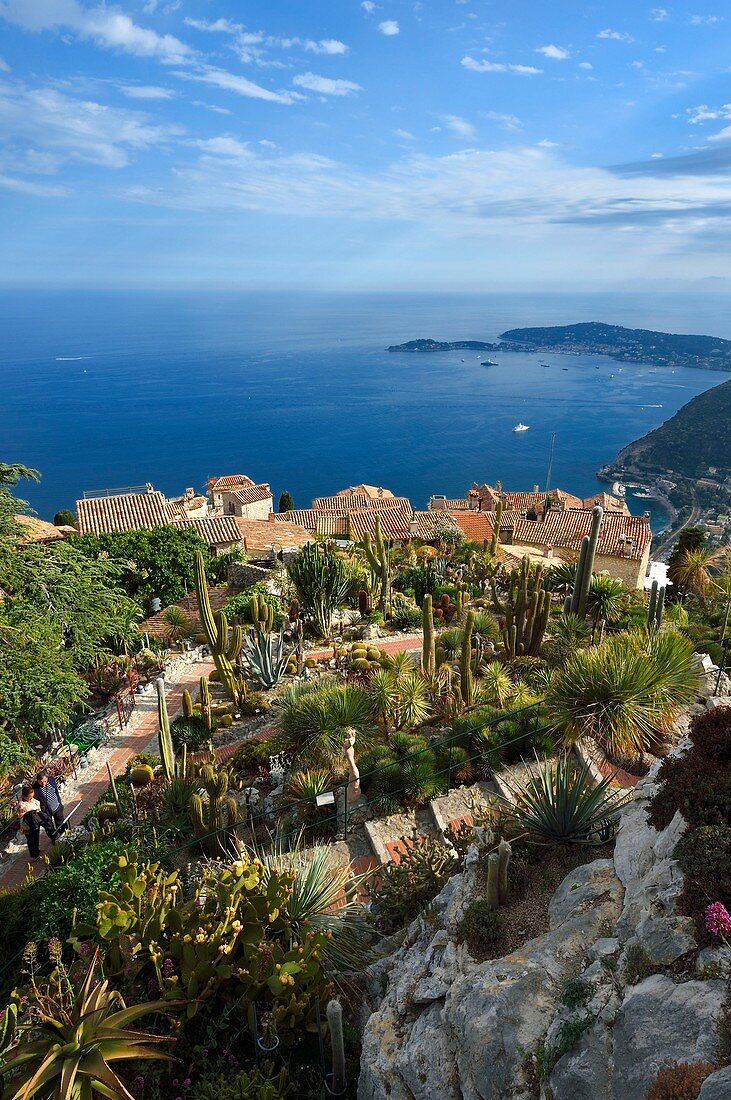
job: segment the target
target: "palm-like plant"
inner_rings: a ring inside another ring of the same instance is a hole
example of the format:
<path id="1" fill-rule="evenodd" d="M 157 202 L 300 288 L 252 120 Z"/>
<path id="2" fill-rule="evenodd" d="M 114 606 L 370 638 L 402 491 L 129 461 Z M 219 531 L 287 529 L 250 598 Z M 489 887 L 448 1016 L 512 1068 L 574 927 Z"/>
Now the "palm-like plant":
<path id="1" fill-rule="evenodd" d="M 530 779 L 521 787 L 511 786 L 510 781 L 504 779 L 515 800 L 515 805 L 509 808 L 507 813 L 517 827 L 535 837 L 553 843 L 566 842 L 587 844 L 607 842 L 614 833 L 621 808 L 631 796 L 612 791 L 609 777 L 594 785 L 588 765 L 577 766 L 567 755 L 562 754 L 552 763 L 540 764 L 535 768 L 528 767 Z"/>
<path id="2" fill-rule="evenodd" d="M 2 1100 L 46 1100 L 51 1097 L 61 1100 L 88 1100 L 97 1095 L 113 1100 L 136 1100 L 111 1066 L 116 1062 L 144 1059 L 173 1060 L 155 1045 L 173 1038 L 128 1029 L 129 1025 L 144 1015 L 169 1009 L 169 1002 L 157 1001 L 126 1007 L 120 993 L 110 989 L 107 979 L 96 980 L 99 956 L 96 950 L 78 989 L 73 985 L 65 969 L 60 965 L 43 987 L 33 980 L 31 987 L 31 1014 L 22 1028 L 20 1044 L 6 1054 L 2 1074 L 9 1079 Z"/>
<path id="3" fill-rule="evenodd" d="M 606 573 L 599 573 L 592 577 L 587 600 L 587 608 L 596 630 L 597 625 L 602 619 L 606 622 L 618 618 L 621 612 L 624 589 L 622 582 Z"/>
<path id="4" fill-rule="evenodd" d="M 544 588 L 549 591 L 563 596 L 570 595 L 573 591 L 576 576 L 577 564 L 572 562 L 561 562 L 551 567 L 546 574 L 543 581 Z"/>
<path id="5" fill-rule="evenodd" d="M 296 773 L 290 777 L 283 792 L 281 800 L 283 807 L 294 810 L 300 821 L 304 822 L 309 821 L 318 816 L 318 808 L 315 801 L 318 796 L 331 789 L 333 785 L 333 776 L 330 770 L 326 768 L 311 768 Z"/>
<path id="6" fill-rule="evenodd" d="M 695 595 L 703 603 L 712 584 L 714 570 L 726 556 L 726 551 L 703 547 L 695 549 L 685 549 L 679 561 L 674 564 L 671 575 L 671 579 L 680 589 Z"/>
<path id="7" fill-rule="evenodd" d="M 323 637 L 329 636 L 334 611 L 346 598 L 349 587 L 349 574 L 343 560 L 331 546 L 314 543 L 306 544 L 287 565 L 287 573 L 303 608 L 310 617 L 318 633 Z"/>
<path id="8" fill-rule="evenodd" d="M 175 604 L 167 608 L 163 614 L 163 621 L 165 625 L 165 632 L 170 642 L 179 642 L 191 633 L 191 624 L 190 620 L 183 610 Z"/>
<path id="9" fill-rule="evenodd" d="M 504 666 L 499 661 L 494 661 L 482 666 L 481 671 L 482 678 L 480 682 L 480 696 L 488 703 L 504 707 L 514 692 L 515 686 Z"/>
<path id="10" fill-rule="evenodd" d="M 665 732 L 680 707 L 695 697 L 699 675 L 692 657 L 692 644 L 681 636 L 669 631 L 650 636 L 645 630 L 614 636 L 593 649 L 576 651 L 551 679 L 546 692 L 546 704 L 556 730 L 567 746 L 584 737 L 591 737 L 609 754 L 631 756 L 643 751 Z"/>
<path id="11" fill-rule="evenodd" d="M 284 707 L 276 740 L 277 751 L 284 751 L 304 765 L 312 767 L 335 767 L 342 770 L 344 766 L 343 743 L 346 732 L 350 727 L 358 730 L 360 746 L 368 743 L 368 729 L 373 722 L 372 701 L 367 691 L 358 685 L 326 681 L 314 686 L 307 685 L 305 690 L 290 691 L 283 697 Z"/>
<path id="12" fill-rule="evenodd" d="M 546 646 L 546 653 L 553 664 L 562 665 L 573 653 L 589 644 L 591 637 L 591 627 L 584 617 L 568 613 L 561 615 L 549 623 L 548 630 L 550 639 Z"/>
<path id="13" fill-rule="evenodd" d="M 431 705 L 427 681 L 414 666 L 409 654 L 402 653 L 394 656 L 405 660 L 392 660 L 388 668 L 376 670 L 369 683 L 368 688 L 375 714 L 382 723 L 387 733 L 391 727 L 397 730 L 417 725 L 427 719 L 431 713 Z"/>

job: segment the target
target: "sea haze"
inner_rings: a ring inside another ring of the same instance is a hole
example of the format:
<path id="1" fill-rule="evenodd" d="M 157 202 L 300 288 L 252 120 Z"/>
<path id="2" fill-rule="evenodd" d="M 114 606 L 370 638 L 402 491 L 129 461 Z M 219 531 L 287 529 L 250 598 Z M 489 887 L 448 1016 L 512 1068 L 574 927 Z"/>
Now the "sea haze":
<path id="1" fill-rule="evenodd" d="M 694 395 L 729 378 L 727 373 L 623 364 L 601 357 L 502 353 L 388 354 L 386 346 L 417 338 L 494 340 L 504 328 L 595 320 L 661 330 L 731 337 L 731 305 L 719 297 L 600 295 L 259 295 L 251 293 L 0 292 L 2 412 L 2 461 L 20 461 L 42 470 L 42 484 L 21 487 L 25 497 L 45 519 L 89 490 L 151 482 L 170 495 L 203 483 L 211 475 L 240 471 L 271 484 L 275 495 L 288 488 L 299 507 L 308 506 L 312 497 L 360 482 L 384 485 L 423 508 L 432 492 L 461 497 L 473 480 L 495 482 L 517 490 L 545 484 L 551 433 L 557 433 L 552 484 L 585 496 L 603 487 L 594 472 L 629 442 L 662 423 Z M 633 511 L 645 511 L 648 501 L 629 500 Z M 511 432 L 518 420 L 530 426 L 529 432 Z M 653 526 L 662 526 L 662 514 L 653 512 Z M 481 366 L 485 358 L 496 359 L 498 366 Z"/>

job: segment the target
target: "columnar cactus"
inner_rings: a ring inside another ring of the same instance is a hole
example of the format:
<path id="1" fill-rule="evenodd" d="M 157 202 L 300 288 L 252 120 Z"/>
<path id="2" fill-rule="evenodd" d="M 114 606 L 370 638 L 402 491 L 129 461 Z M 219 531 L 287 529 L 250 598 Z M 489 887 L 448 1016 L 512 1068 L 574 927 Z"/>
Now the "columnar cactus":
<path id="1" fill-rule="evenodd" d="M 375 539 L 371 540 L 370 532 L 366 532 L 364 539 L 364 548 L 371 569 L 379 584 L 379 612 L 385 616 L 387 611 L 390 585 L 389 564 L 389 554 L 383 539 L 381 530 L 380 517 L 376 515 L 375 524 Z"/>
<path id="2" fill-rule="evenodd" d="M 241 648 L 242 634 L 240 639 L 235 633 L 229 646 L 229 629 L 225 614 L 221 612 L 214 616 L 205 574 L 205 564 L 201 553 L 196 551 L 195 564 L 195 579 L 200 619 L 222 684 L 232 702 L 239 703 L 241 687 L 232 662 L 238 657 Z"/>
<path id="3" fill-rule="evenodd" d="M 422 610 L 422 619 L 423 635 L 421 667 L 425 674 L 432 674 L 435 670 L 436 662 L 434 622 L 433 615 L 432 596 L 427 594 L 424 598 Z"/>
<path id="4" fill-rule="evenodd" d="M 657 580 L 654 580 L 651 587 L 647 618 L 647 627 L 650 632 L 656 632 L 661 627 L 664 606 L 665 592 L 665 586 L 660 586 Z"/>
<path id="5" fill-rule="evenodd" d="M 155 682 L 158 699 L 158 717 L 159 723 L 158 742 L 163 771 L 166 779 L 170 781 L 175 777 L 175 759 L 165 693 L 164 679 L 160 677 Z"/>
<path id="6" fill-rule="evenodd" d="M 254 594 L 251 601 L 249 610 L 252 623 L 258 632 L 264 634 L 268 633 L 273 629 L 274 621 L 274 608 L 265 599 Z"/>
<path id="7" fill-rule="evenodd" d="M 460 662 L 460 686 L 463 704 L 467 707 L 472 705 L 474 698 L 474 684 L 472 668 L 472 639 L 475 617 L 474 612 L 470 611 L 467 616 L 462 639 Z"/>
<path id="8" fill-rule="evenodd" d="M 543 588 L 543 567 L 539 566 L 532 572 L 529 558 L 525 555 L 520 566 L 511 572 L 505 598 L 500 600 L 494 579 L 490 582 L 494 609 L 501 619 L 501 629 L 505 654 L 512 659 L 517 656 L 536 656 L 540 649 L 550 613 L 550 593 Z"/>
<path id="9" fill-rule="evenodd" d="M 499 501 L 494 514 L 493 527 L 493 532 L 489 549 L 490 555 L 494 557 L 497 551 L 499 543 L 500 524 L 502 519 L 503 507 L 502 501 Z"/>
<path id="10" fill-rule="evenodd" d="M 333 999 L 328 1002 L 326 1011 L 330 1036 L 332 1059 L 332 1070 L 329 1089 L 331 1095 L 340 1096 L 345 1092 L 347 1082 L 346 1078 L 345 1057 L 342 1017 L 342 1008 L 339 1002 Z"/>
<path id="11" fill-rule="evenodd" d="M 236 799 L 228 793 L 228 774 L 224 771 L 216 772 L 212 765 L 205 765 L 200 772 L 200 779 L 207 795 L 205 802 L 198 792 L 192 795 L 189 805 L 189 812 L 196 836 L 207 835 L 207 845 L 211 856 L 219 856 L 222 852 L 231 853 L 235 846 L 235 827 L 238 811 Z"/>
<path id="12" fill-rule="evenodd" d="M 201 675 L 199 687 L 199 700 L 202 717 L 208 730 L 212 729 L 212 701 L 208 677 Z"/>
<path id="13" fill-rule="evenodd" d="M 110 788 L 113 800 L 119 816 L 120 818 L 122 815 L 122 808 L 113 773 L 108 760 L 106 765 L 110 783 Z"/>
<path id="14" fill-rule="evenodd" d="M 489 854 L 487 867 L 486 898 L 489 908 L 494 909 L 506 903 L 508 898 L 508 868 L 512 850 L 511 845 L 503 839 L 494 851 Z"/>
<path id="15" fill-rule="evenodd" d="M 360 590 L 358 593 L 358 600 L 359 614 L 364 618 L 370 615 L 372 608 L 369 594 L 364 590 Z"/>
<path id="16" fill-rule="evenodd" d="M 192 697 L 190 691 L 186 689 L 182 694 L 182 713 L 185 718 L 192 718 L 194 713 Z"/>
<path id="17" fill-rule="evenodd" d="M 594 566 L 596 550 L 604 514 L 603 507 L 596 505 L 592 511 L 592 521 L 591 534 L 583 537 L 578 563 L 570 609 L 570 613 L 585 617 L 587 608 L 587 602 Z"/>

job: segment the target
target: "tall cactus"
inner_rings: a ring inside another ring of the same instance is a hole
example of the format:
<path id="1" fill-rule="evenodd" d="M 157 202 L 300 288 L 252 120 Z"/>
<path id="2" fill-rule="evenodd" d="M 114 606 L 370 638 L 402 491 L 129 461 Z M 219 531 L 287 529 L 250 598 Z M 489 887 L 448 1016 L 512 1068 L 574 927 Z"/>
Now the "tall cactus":
<path id="1" fill-rule="evenodd" d="M 175 759 L 165 693 L 164 678 L 160 677 L 155 682 L 158 699 L 158 720 L 159 724 L 158 737 L 158 743 L 164 776 L 169 781 L 173 780 L 175 773 Z"/>
<path id="2" fill-rule="evenodd" d="M 647 627 L 650 632 L 657 632 L 661 625 L 664 606 L 665 592 L 665 586 L 660 586 L 657 580 L 653 580 L 650 593 L 647 620 Z"/>
<path id="3" fill-rule="evenodd" d="M 332 1071 L 329 1086 L 330 1095 L 339 1096 L 343 1095 L 347 1086 L 345 1055 L 341 1005 L 337 1000 L 333 999 L 328 1002 L 326 1011 L 330 1036 L 332 1060 Z"/>
<path id="4" fill-rule="evenodd" d="M 435 670 L 436 664 L 435 641 L 432 596 L 428 594 L 424 596 L 422 611 L 422 620 L 423 634 L 421 667 L 425 674 L 432 674 Z"/>
<path id="5" fill-rule="evenodd" d="M 194 713 L 192 697 L 190 691 L 186 689 L 182 694 L 182 715 L 186 718 L 192 718 Z"/>
<path id="6" fill-rule="evenodd" d="M 570 613 L 585 617 L 587 608 L 588 597 L 594 566 L 597 544 L 603 521 L 604 511 L 602 507 L 597 505 L 592 509 L 592 520 L 591 533 L 583 538 L 579 558 L 572 597 Z"/>
<path id="7" fill-rule="evenodd" d="M 494 514 L 493 527 L 493 531 L 490 543 L 489 552 L 491 556 L 495 557 L 499 543 L 500 526 L 503 512 L 503 503 L 499 500 Z"/>
<path id="8" fill-rule="evenodd" d="M 508 898 L 508 867 L 512 851 L 511 845 L 503 839 L 494 851 L 489 854 L 487 865 L 486 900 L 489 908 L 494 909 L 501 905 L 505 904 Z"/>
<path id="9" fill-rule="evenodd" d="M 216 772 L 212 765 L 205 765 L 200 772 L 200 779 L 207 796 L 205 802 L 198 792 L 192 795 L 189 805 L 189 812 L 196 836 L 202 836 L 208 833 L 207 845 L 211 855 L 232 854 L 236 846 L 234 827 L 237 819 L 238 808 L 236 800 L 228 791 L 228 774 L 224 771 Z"/>
<path id="10" fill-rule="evenodd" d="M 241 645 L 236 649 L 237 636 L 235 633 L 229 644 L 229 629 L 225 614 L 221 612 L 215 615 L 212 608 L 205 573 L 205 564 L 201 553 L 197 550 L 195 558 L 195 582 L 201 623 L 223 686 L 232 702 L 236 704 L 240 701 L 241 687 L 232 663 L 240 653 Z"/>
<path id="11" fill-rule="evenodd" d="M 212 730 L 212 700 L 208 677 L 204 675 L 200 677 L 199 696 L 199 700 L 201 712 L 205 725 L 208 730 Z"/>
<path id="12" fill-rule="evenodd" d="M 472 639 L 475 616 L 474 612 L 470 611 L 467 616 L 462 639 L 460 661 L 460 687 L 463 703 L 467 708 L 473 704 L 474 696 L 474 682 L 472 668 Z"/>
<path id="13" fill-rule="evenodd" d="M 260 634 L 268 634 L 273 629 L 274 623 L 274 607 L 263 598 L 254 593 L 249 607 L 252 624 Z"/>
<path id="14" fill-rule="evenodd" d="M 494 579 L 490 583 L 494 609 L 501 618 L 501 629 L 505 653 L 511 659 L 517 656 L 536 656 L 540 650 L 550 611 L 550 593 L 543 588 L 543 567 L 539 565 L 535 571 L 531 571 L 530 559 L 526 555 L 519 566 L 511 572 L 505 598 L 500 600 Z"/>
<path id="15" fill-rule="evenodd" d="M 390 584 L 389 565 L 389 554 L 382 536 L 380 517 L 376 515 L 375 524 L 375 540 L 371 539 L 370 533 L 366 532 L 364 539 L 364 548 L 371 570 L 378 580 L 379 586 L 379 602 L 378 607 L 381 614 L 385 616 L 387 611 Z"/>
<path id="16" fill-rule="evenodd" d="M 110 784 L 110 788 L 115 806 L 120 819 L 123 816 L 121 803 L 117 789 L 115 780 L 109 761 L 106 763 Z"/>

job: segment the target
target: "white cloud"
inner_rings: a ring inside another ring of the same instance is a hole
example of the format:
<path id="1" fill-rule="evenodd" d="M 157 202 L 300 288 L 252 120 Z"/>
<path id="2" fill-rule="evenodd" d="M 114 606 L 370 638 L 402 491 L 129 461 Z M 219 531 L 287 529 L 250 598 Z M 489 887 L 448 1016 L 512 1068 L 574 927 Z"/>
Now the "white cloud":
<path id="1" fill-rule="evenodd" d="M 579 62 L 578 67 L 585 70 L 593 70 L 593 65 L 587 61 Z"/>
<path id="2" fill-rule="evenodd" d="M 33 181 L 10 176 L 0 173 L 0 188 L 40 198 L 63 197 L 68 194 L 67 187 L 43 184 Z"/>
<path id="3" fill-rule="evenodd" d="M 261 139 L 258 144 L 263 147 L 268 149 L 275 150 L 278 148 L 277 144 L 272 141 L 268 139 Z"/>
<path id="4" fill-rule="evenodd" d="M 153 57 L 165 63 L 178 63 L 191 59 L 192 51 L 188 46 L 172 35 L 163 35 L 134 23 L 130 17 L 121 12 L 101 6 L 93 9 L 85 8 L 75 0 L 3 0 L 0 15 L 10 22 L 31 31 L 52 30 L 68 30 L 105 48 L 121 50 L 140 57 Z"/>
<path id="5" fill-rule="evenodd" d="M 543 73 L 542 69 L 530 66 L 526 66 L 518 64 L 511 64 L 496 62 L 492 62 L 488 60 L 477 60 L 468 55 L 462 58 L 461 65 L 471 71 L 483 73 L 488 72 L 494 73 L 503 72 L 509 72 L 521 75 L 535 75 Z"/>
<path id="6" fill-rule="evenodd" d="M 516 131 L 522 129 L 522 122 L 518 117 L 512 114 L 495 111 L 487 111 L 485 112 L 480 112 L 480 117 L 493 121 L 499 124 L 505 129 L 509 131 Z"/>
<path id="7" fill-rule="evenodd" d="M 690 24 L 698 26 L 703 25 L 711 26 L 719 23 L 724 20 L 724 16 L 708 15 L 694 15 L 689 20 Z"/>
<path id="8" fill-rule="evenodd" d="M 561 47 L 551 44 L 536 48 L 535 52 L 539 53 L 547 58 L 555 60 L 565 60 L 570 56 L 569 51 Z"/>
<path id="9" fill-rule="evenodd" d="M 364 0 L 361 4 L 361 8 L 368 14 L 372 14 L 376 9 L 377 5 L 371 0 Z"/>
<path id="10" fill-rule="evenodd" d="M 219 18 L 214 21 L 210 21 L 186 17 L 184 20 L 185 24 L 203 32 L 235 34 L 242 33 L 245 29 L 243 25 L 234 23 L 227 19 L 223 18 Z"/>
<path id="11" fill-rule="evenodd" d="M 386 20 L 378 23 L 378 29 L 380 33 L 386 36 L 394 36 L 400 33 L 399 23 L 395 20 Z"/>
<path id="12" fill-rule="evenodd" d="M 174 98 L 174 93 L 168 89 L 156 86 L 130 85 L 121 85 L 118 90 L 129 98 L 143 100 L 168 100 Z"/>
<path id="13" fill-rule="evenodd" d="M 694 125 L 713 120 L 724 119 L 731 119 L 731 102 L 720 106 L 712 108 L 705 104 L 702 104 L 696 107 L 686 109 L 687 119 L 689 124 Z"/>
<path id="14" fill-rule="evenodd" d="M 332 55 L 341 55 L 349 52 L 349 46 L 337 39 L 326 39 L 318 41 L 306 40 L 303 47 L 308 51 L 319 54 Z"/>
<path id="15" fill-rule="evenodd" d="M 560 148 L 560 143 L 554 142 L 548 139 L 543 139 L 535 143 L 538 148 L 549 149 Z"/>
<path id="16" fill-rule="evenodd" d="M 94 101 L 72 98 L 51 87 L 29 88 L 24 85 L 0 85 L 0 133 L 17 147 L 25 143 L 33 150 L 42 150 L 46 155 L 44 160 L 36 162 L 35 171 L 54 172 L 65 162 L 76 161 L 112 168 L 122 168 L 130 162 L 131 151 L 145 149 L 171 141 L 182 131 L 176 127 L 162 127 L 151 123 L 146 115 L 123 108 L 109 107 Z M 27 165 L 34 168 L 32 159 Z"/>
<path id="17" fill-rule="evenodd" d="M 394 136 L 401 138 L 402 140 L 411 141 L 416 140 L 415 135 L 408 131 L 404 129 L 397 129 L 393 131 Z"/>
<path id="18" fill-rule="evenodd" d="M 280 36 L 268 35 L 261 31 L 249 31 L 242 25 L 223 18 L 210 21 L 186 17 L 186 24 L 204 32 L 229 34 L 234 37 L 241 56 L 244 61 L 262 61 L 264 50 L 256 47 L 283 49 L 287 50 L 299 48 L 311 53 L 334 56 L 348 54 L 350 47 L 338 39 L 330 38 L 317 40 L 305 39 L 295 36 Z"/>
<path id="19" fill-rule="evenodd" d="M 727 126 L 717 133 L 709 136 L 708 140 L 713 142 L 731 140 L 731 126 Z"/>
<path id="20" fill-rule="evenodd" d="M 293 85 L 324 95 L 339 96 L 346 96 L 362 90 L 361 86 L 356 83 L 342 79 L 333 79 L 309 72 L 293 77 Z"/>
<path id="21" fill-rule="evenodd" d="M 229 135 L 222 135 L 214 138 L 196 141 L 194 144 L 205 153 L 219 156 L 230 157 L 241 157 L 249 155 L 248 143 L 242 142 L 235 138 Z"/>
<path id="22" fill-rule="evenodd" d="M 246 78 L 215 67 L 205 66 L 195 71 L 178 71 L 172 74 L 182 79 L 201 82 L 246 97 L 284 104 L 291 104 L 302 98 L 296 93 L 285 91 L 273 91 L 255 83 Z"/>
<path id="23" fill-rule="evenodd" d="M 463 138 L 472 139 L 476 137 L 476 130 L 473 124 L 466 120 L 456 115 L 442 115 L 442 120 L 447 128 L 456 136 Z"/>
<path id="24" fill-rule="evenodd" d="M 626 32 L 621 32 L 608 28 L 599 32 L 596 36 L 599 39 L 619 41 L 622 41 L 630 43 L 634 42 L 634 38 Z"/>
<path id="25" fill-rule="evenodd" d="M 650 20 L 657 22 L 663 22 L 668 20 L 670 12 L 666 9 L 657 7 L 650 10 Z"/>
<path id="26" fill-rule="evenodd" d="M 10 67 L 4 59 L 0 56 L 0 72 L 11 72 Z"/>

